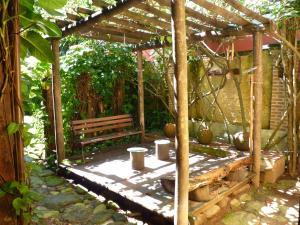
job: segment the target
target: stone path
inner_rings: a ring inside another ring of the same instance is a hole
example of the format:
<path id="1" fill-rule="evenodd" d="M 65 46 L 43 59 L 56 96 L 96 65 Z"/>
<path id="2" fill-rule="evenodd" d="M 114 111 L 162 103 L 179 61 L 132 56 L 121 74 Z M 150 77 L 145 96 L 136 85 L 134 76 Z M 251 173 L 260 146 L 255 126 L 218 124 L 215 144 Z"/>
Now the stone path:
<path id="1" fill-rule="evenodd" d="M 117 204 L 111 201 L 107 201 L 102 197 L 97 196 L 92 193 L 89 193 L 82 187 L 74 185 L 62 178 L 57 176 L 51 171 L 42 166 L 33 163 L 30 178 L 30 185 L 32 190 L 38 193 L 41 200 L 33 204 L 32 209 L 33 214 L 32 219 L 32 224 L 41 225 L 79 225 L 83 224 L 88 225 L 94 225 L 98 224 L 105 225 L 128 225 L 132 224 L 142 225 L 144 223 L 128 216 L 125 212 L 120 209 Z"/>
<path id="2" fill-rule="evenodd" d="M 300 182 L 299 180 L 285 179 L 283 178 L 275 184 L 268 184 L 264 185 L 258 190 L 253 190 L 249 193 L 243 194 L 232 199 L 227 206 L 227 208 L 223 210 L 223 214 L 217 216 L 215 220 L 210 221 L 210 224 L 219 225 L 287 225 L 294 225 L 298 224 L 299 212 Z"/>

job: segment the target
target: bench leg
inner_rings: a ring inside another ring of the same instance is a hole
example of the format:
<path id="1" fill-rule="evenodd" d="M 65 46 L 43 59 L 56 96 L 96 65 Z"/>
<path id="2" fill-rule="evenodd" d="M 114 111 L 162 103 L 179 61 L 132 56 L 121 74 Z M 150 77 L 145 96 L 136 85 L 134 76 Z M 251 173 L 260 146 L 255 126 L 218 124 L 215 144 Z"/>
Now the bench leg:
<path id="1" fill-rule="evenodd" d="M 81 150 L 82 161 L 85 162 L 84 151 L 83 147 L 82 145 Z"/>

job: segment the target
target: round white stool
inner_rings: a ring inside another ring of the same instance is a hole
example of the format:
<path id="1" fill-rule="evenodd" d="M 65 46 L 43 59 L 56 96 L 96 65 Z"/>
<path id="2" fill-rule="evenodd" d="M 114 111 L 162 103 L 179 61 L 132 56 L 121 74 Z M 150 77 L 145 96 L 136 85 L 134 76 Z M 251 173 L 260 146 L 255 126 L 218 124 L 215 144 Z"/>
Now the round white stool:
<path id="1" fill-rule="evenodd" d="M 144 167 L 144 155 L 148 150 L 147 148 L 139 147 L 130 147 L 132 148 L 127 148 L 127 151 L 130 152 L 130 158 L 132 165 L 132 169 L 137 170 L 142 170 Z"/>
<path id="2" fill-rule="evenodd" d="M 155 147 L 156 157 L 160 160 L 168 160 L 169 158 L 170 142 L 169 140 L 163 139 L 162 140 L 158 140 L 154 141 L 155 143 Z"/>

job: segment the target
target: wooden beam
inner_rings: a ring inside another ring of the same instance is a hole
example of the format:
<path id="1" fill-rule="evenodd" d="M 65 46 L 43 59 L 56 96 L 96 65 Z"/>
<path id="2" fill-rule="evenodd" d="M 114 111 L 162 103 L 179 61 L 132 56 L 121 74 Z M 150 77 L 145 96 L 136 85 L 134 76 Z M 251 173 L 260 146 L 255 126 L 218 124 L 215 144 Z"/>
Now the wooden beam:
<path id="1" fill-rule="evenodd" d="M 141 40 L 137 39 L 129 38 L 123 37 L 125 36 L 115 35 L 111 35 L 98 33 L 96 32 L 89 34 L 81 34 L 81 36 L 88 38 L 94 39 L 97 40 L 101 40 L 109 42 L 130 43 L 128 44 L 137 44 L 141 43 Z"/>
<path id="2" fill-rule="evenodd" d="M 170 21 L 171 15 L 167 13 L 157 9 L 147 4 L 139 4 L 135 6 L 135 7 L 140 9 L 146 12 L 151 13 L 159 18 L 162 18 L 167 21 Z M 191 28 L 197 29 L 199 31 L 204 31 L 209 29 L 209 27 L 202 25 L 198 23 L 196 23 L 192 21 L 186 20 L 186 24 Z"/>
<path id="3" fill-rule="evenodd" d="M 123 15 L 134 20 L 139 21 L 143 21 L 143 23 L 150 24 L 154 26 L 156 26 L 163 29 L 170 30 L 171 28 L 171 27 L 170 23 L 159 20 L 153 17 L 149 17 L 135 12 L 129 11 L 127 11 L 123 13 Z"/>
<path id="4" fill-rule="evenodd" d="M 233 7 L 241 12 L 242 12 L 246 15 L 264 24 L 270 23 L 270 20 L 255 12 L 249 9 L 240 3 L 239 1 L 235 0 L 223 0 L 227 3 Z"/>
<path id="5" fill-rule="evenodd" d="M 79 7 L 78 7 L 76 11 L 78 12 L 76 13 L 79 13 L 87 15 L 93 15 L 91 14 L 95 13 L 95 11 L 87 8 Z"/>
<path id="6" fill-rule="evenodd" d="M 251 84 L 253 91 L 253 96 L 251 96 L 252 104 L 253 109 L 251 109 L 252 113 L 252 117 L 251 120 L 253 124 L 251 125 L 252 129 L 250 135 L 252 138 L 250 146 L 252 147 L 251 151 L 253 154 L 254 162 L 253 167 L 253 171 L 255 175 L 253 182 L 256 187 L 259 187 L 260 179 L 260 175 L 261 153 L 261 127 L 262 106 L 263 104 L 262 99 L 263 77 L 263 73 L 262 50 L 262 33 L 258 31 L 254 34 L 253 40 L 254 52 L 253 65 L 255 70 Z"/>
<path id="7" fill-rule="evenodd" d="M 176 225 L 188 225 L 188 199 L 189 177 L 189 161 L 188 157 L 189 153 L 188 107 L 187 68 L 187 52 L 185 14 L 185 0 L 172 0 L 171 6 L 172 18 L 172 38 L 173 58 L 175 71 L 177 104 L 175 104 L 177 113 L 176 118 L 176 139 L 175 143 L 176 153 L 176 175 L 174 212 L 175 210 L 174 223 Z"/>
<path id="8" fill-rule="evenodd" d="M 145 136 L 145 129 L 144 110 L 144 93 L 143 74 L 143 60 L 142 51 L 139 50 L 137 53 L 138 71 L 138 100 L 139 108 L 138 106 L 139 112 L 139 121 L 141 132 L 142 130 L 141 136 L 141 140 L 143 143 Z"/>
<path id="9" fill-rule="evenodd" d="M 55 128 L 55 139 L 58 163 L 61 163 L 65 158 L 64 139 L 63 124 L 62 113 L 61 92 L 61 84 L 60 73 L 59 48 L 59 39 L 52 39 L 52 48 L 54 59 L 54 61 L 52 65 L 52 89 L 54 114 Z"/>
<path id="10" fill-rule="evenodd" d="M 149 40 L 155 37 L 155 34 L 152 34 L 139 31 L 134 31 L 121 27 L 114 26 L 106 24 L 97 24 L 92 28 L 96 31 L 102 31 L 106 33 L 110 33 L 111 31 L 111 34 L 124 35 L 127 37 L 135 38 L 138 39 L 150 41 Z"/>
<path id="11" fill-rule="evenodd" d="M 188 7 L 185 7 L 187 17 L 191 17 L 214 27 L 219 28 L 224 28 L 228 27 L 228 23 L 206 16 Z M 170 7 L 170 1 L 168 0 L 154 0 L 159 3 L 159 5 L 163 6 Z"/>
<path id="12" fill-rule="evenodd" d="M 250 24 L 251 23 L 239 15 L 229 11 L 214 4 L 205 0 L 192 0 L 194 3 L 208 10 L 213 12 L 215 15 L 219 15 L 223 17 L 227 20 L 231 21 L 233 23 L 243 26 Z"/>
<path id="13" fill-rule="evenodd" d="M 63 20 L 55 19 L 55 22 L 57 25 L 58 26 L 61 28 L 67 26 L 72 23 L 71 21 Z"/>
<path id="14" fill-rule="evenodd" d="M 122 1 L 118 1 L 115 6 L 111 7 L 103 8 L 103 10 L 92 15 L 87 18 L 88 19 L 77 21 L 74 25 L 67 27 L 64 28 L 62 33 L 62 37 L 64 37 L 71 34 L 77 33 L 82 29 L 83 29 L 88 26 L 91 26 L 104 20 L 108 20 L 112 17 L 123 12 L 124 11 L 132 7 L 143 0 L 124 0 Z"/>
<path id="15" fill-rule="evenodd" d="M 73 21 L 79 21 L 83 19 L 83 17 L 81 16 L 69 13 L 66 13 L 68 19 L 72 20 Z"/>
<path id="16" fill-rule="evenodd" d="M 130 20 L 115 18 L 116 17 L 109 19 L 109 22 L 113 22 L 113 23 L 124 26 L 128 28 L 131 28 L 137 30 L 142 30 L 163 35 L 168 35 L 170 34 L 166 31 L 162 29 L 157 28 L 148 26 L 144 24 L 142 24 L 136 21 L 130 21 Z"/>
<path id="17" fill-rule="evenodd" d="M 93 0 L 92 3 L 94 6 L 101 8 L 108 7 L 110 4 L 102 0 Z"/>

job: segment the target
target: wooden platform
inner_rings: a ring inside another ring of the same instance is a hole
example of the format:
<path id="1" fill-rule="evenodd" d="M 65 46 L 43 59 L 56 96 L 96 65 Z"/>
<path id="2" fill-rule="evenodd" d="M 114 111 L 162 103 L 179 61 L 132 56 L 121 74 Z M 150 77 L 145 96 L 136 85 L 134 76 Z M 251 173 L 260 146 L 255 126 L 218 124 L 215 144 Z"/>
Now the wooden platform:
<path id="1" fill-rule="evenodd" d="M 156 159 L 155 154 L 154 144 L 146 144 L 144 145 L 134 145 L 145 147 L 149 149 L 145 156 L 145 169 L 141 171 L 132 170 L 129 155 L 125 148 L 107 152 L 97 153 L 92 156 L 90 162 L 82 165 L 75 165 L 66 168 L 68 171 L 93 183 L 99 187 L 104 188 L 129 201 L 139 205 L 147 210 L 154 212 L 168 220 L 172 220 L 173 216 L 173 195 L 166 192 L 162 187 L 160 179 L 166 176 L 172 176 L 175 171 L 175 152 L 173 147 L 170 152 L 170 158 L 167 162 Z M 213 170 L 226 166 L 226 164 L 249 158 L 248 153 L 235 151 L 227 146 L 219 146 L 220 148 L 227 149 L 230 153 L 228 157 L 222 158 L 213 157 L 208 155 L 190 153 L 189 157 L 190 169 L 190 176 L 194 175 L 205 174 Z M 191 202 L 191 211 L 198 211 L 202 205 L 207 207 L 207 202 Z M 240 186 L 235 186 L 236 190 Z M 228 194 L 230 194 L 227 189 Z"/>

